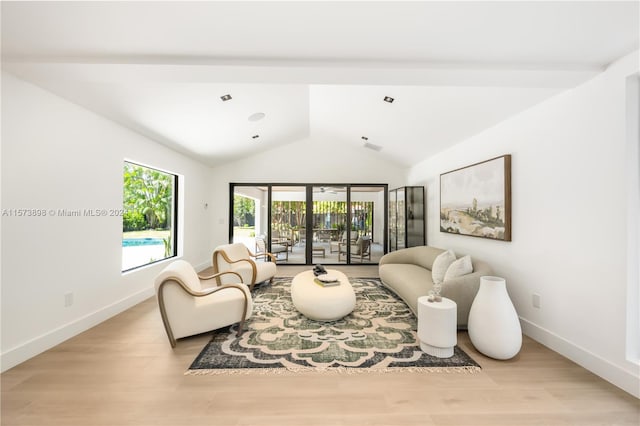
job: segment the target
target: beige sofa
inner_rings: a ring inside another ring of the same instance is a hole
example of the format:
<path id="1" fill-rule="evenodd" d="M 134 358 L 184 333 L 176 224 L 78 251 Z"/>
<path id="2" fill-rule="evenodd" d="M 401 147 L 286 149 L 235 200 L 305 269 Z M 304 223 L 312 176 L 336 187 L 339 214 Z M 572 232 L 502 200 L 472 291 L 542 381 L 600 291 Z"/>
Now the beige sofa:
<path id="1" fill-rule="evenodd" d="M 394 292 L 405 301 L 413 313 L 417 316 L 417 297 L 428 295 L 433 286 L 431 271 L 433 263 L 437 256 L 446 250 L 428 246 L 419 246 L 400 250 L 383 255 L 379 263 L 379 275 L 383 284 Z M 480 276 L 492 275 L 491 267 L 486 263 L 472 258 L 473 272 L 469 274 L 444 281 L 442 285 L 441 295 L 452 300 L 457 303 L 457 322 L 458 328 L 466 328 L 470 308 L 480 285 Z M 461 255 L 456 253 L 458 259 Z"/>

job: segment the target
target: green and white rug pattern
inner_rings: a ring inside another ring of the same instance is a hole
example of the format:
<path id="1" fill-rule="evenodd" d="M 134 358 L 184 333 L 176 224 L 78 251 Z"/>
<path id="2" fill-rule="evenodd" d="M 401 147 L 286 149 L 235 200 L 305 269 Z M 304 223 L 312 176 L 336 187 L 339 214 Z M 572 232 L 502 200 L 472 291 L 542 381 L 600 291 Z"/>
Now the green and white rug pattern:
<path id="1" fill-rule="evenodd" d="M 405 303 L 382 285 L 379 280 L 369 278 L 349 279 L 356 293 L 356 307 L 352 313 L 340 320 L 328 322 L 310 320 L 296 310 L 292 303 L 290 295 L 291 278 L 276 278 L 271 285 L 265 284 L 255 289 L 253 315 L 245 324 L 245 331 L 239 339 L 236 335 L 236 325 L 216 331 L 212 339 L 193 362 L 186 374 L 279 373 L 307 371 L 338 372 L 349 373 L 383 371 L 427 371 L 472 372 L 480 370 L 480 366 L 457 346 L 452 358 L 438 358 L 425 354 L 420 350 L 416 332 L 417 322 Z"/>

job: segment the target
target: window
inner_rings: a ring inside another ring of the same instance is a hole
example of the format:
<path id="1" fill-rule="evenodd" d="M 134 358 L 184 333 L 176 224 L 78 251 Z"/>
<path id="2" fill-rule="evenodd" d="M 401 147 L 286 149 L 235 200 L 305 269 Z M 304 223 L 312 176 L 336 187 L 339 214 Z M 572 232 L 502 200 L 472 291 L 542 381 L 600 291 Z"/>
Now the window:
<path id="1" fill-rule="evenodd" d="M 176 175 L 164 172 L 125 161 L 123 171 L 123 196 L 122 271 L 127 271 L 177 255 L 176 245 L 177 197 L 178 180 Z"/>

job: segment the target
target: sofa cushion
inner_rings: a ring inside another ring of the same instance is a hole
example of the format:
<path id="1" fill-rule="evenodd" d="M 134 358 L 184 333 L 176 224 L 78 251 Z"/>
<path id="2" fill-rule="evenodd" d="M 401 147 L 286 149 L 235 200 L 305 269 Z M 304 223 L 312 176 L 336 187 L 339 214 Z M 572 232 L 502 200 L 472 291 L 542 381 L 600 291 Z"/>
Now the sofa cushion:
<path id="1" fill-rule="evenodd" d="M 452 250 L 448 250 L 437 256 L 433 263 L 432 272 L 432 278 L 434 283 L 443 283 L 444 279 L 446 273 L 451 264 L 456 260 L 456 255 Z"/>
<path id="2" fill-rule="evenodd" d="M 455 261 L 450 265 L 446 272 L 444 277 L 444 281 L 457 277 L 468 274 L 473 272 L 473 268 L 471 259 L 469 255 L 466 255 Z"/>

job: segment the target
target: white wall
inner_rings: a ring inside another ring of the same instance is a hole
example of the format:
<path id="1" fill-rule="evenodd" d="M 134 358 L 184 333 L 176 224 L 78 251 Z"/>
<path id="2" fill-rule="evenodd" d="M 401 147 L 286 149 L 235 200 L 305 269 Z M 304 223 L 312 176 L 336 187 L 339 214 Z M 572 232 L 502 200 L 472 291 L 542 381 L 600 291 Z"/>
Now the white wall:
<path id="1" fill-rule="evenodd" d="M 210 199 L 226 200 L 214 206 L 215 225 L 210 250 L 214 249 L 216 245 L 225 244 L 228 240 L 228 219 L 229 215 L 228 194 L 230 182 L 245 183 L 317 183 L 321 184 L 342 183 L 388 183 L 390 189 L 406 184 L 407 168 L 388 162 L 384 155 L 362 148 L 354 148 L 336 144 L 322 140 L 305 139 L 282 147 L 213 169 L 213 186 Z"/>
<path id="2" fill-rule="evenodd" d="M 413 167 L 409 174 L 409 184 L 427 185 L 428 244 L 470 254 L 491 264 L 497 275 L 505 277 L 510 295 L 522 320 L 525 333 L 631 393 L 640 397 L 640 382 L 637 364 L 626 360 L 625 353 L 627 270 L 627 189 L 628 182 L 625 133 L 625 78 L 638 70 L 638 51 L 614 63 L 606 72 L 575 89 L 561 94 Z M 439 174 L 507 153 L 512 154 L 512 243 L 439 233 Z M 531 300 L 533 292 L 541 295 L 541 309 L 533 309 Z"/>
<path id="3" fill-rule="evenodd" d="M 207 241 L 212 222 L 210 212 L 204 208 L 204 202 L 213 205 L 210 190 L 210 169 L 63 99 L 3 72 L 2 77 L 2 209 L 122 209 L 123 160 L 128 159 L 183 175 L 184 179 L 183 237 L 185 242 L 183 249 L 184 258 L 196 264 L 206 262 L 210 255 Z M 2 217 L 2 319 L 1 362 L 3 371 L 151 296 L 154 277 L 165 264 L 161 263 L 123 275 L 121 271 L 122 217 L 47 217 Z M 64 308 L 64 293 L 74 294 L 74 305 Z"/>

